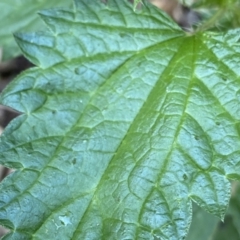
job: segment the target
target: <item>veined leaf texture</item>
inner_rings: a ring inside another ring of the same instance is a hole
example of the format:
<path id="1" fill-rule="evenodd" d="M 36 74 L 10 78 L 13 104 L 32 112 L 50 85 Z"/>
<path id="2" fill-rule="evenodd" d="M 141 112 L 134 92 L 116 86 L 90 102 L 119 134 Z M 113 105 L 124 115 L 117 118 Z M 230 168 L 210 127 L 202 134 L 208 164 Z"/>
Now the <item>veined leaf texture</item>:
<path id="1" fill-rule="evenodd" d="M 192 200 L 207 211 L 223 219 L 228 205 L 230 194 L 230 179 L 240 179 L 240 141 L 239 137 L 240 127 L 240 76 L 239 65 L 240 59 L 239 30 L 232 30 L 225 33 L 185 33 L 166 15 L 144 1 L 144 8 L 134 11 L 128 1 L 109 0 L 107 4 L 100 1 L 76 0 L 73 8 L 55 9 L 41 11 L 40 16 L 50 30 L 28 34 L 16 34 L 16 39 L 25 56 L 37 66 L 22 74 L 6 88 L 1 97 L 1 103 L 21 112 L 21 116 L 11 122 L 1 137 L 0 148 L 0 162 L 6 166 L 17 170 L 1 184 L 0 203 L 0 222 L 12 231 L 3 239 L 90 239 L 146 239 L 177 240 L 185 238 L 191 222 Z"/>

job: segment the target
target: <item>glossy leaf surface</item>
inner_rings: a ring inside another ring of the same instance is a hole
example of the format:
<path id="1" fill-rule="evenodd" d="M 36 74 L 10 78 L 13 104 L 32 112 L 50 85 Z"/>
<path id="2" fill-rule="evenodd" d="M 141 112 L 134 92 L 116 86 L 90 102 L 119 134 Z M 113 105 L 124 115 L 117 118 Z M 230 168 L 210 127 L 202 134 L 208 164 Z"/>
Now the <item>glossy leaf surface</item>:
<path id="1" fill-rule="evenodd" d="M 225 34 L 208 33 L 192 35 L 186 34 L 165 14 L 144 2 L 145 7 L 134 12 L 131 5 L 125 1 L 109 0 L 108 4 L 98 1 L 76 0 L 74 9 L 41 11 L 41 16 L 51 31 L 31 34 L 19 34 L 15 36 L 23 52 L 37 67 L 26 71 L 7 87 L 1 98 L 2 103 L 19 111 L 22 115 L 10 123 L 1 138 L 0 153 L 1 163 L 17 170 L 2 183 L 0 197 L 0 222 L 13 231 L 3 239 L 142 239 L 180 240 L 186 236 L 191 220 L 192 200 L 209 212 L 223 219 L 227 207 L 230 194 L 230 184 L 228 179 L 240 179 L 240 173 L 240 124 L 240 74 L 239 65 L 240 57 L 239 30 L 230 31 Z"/>

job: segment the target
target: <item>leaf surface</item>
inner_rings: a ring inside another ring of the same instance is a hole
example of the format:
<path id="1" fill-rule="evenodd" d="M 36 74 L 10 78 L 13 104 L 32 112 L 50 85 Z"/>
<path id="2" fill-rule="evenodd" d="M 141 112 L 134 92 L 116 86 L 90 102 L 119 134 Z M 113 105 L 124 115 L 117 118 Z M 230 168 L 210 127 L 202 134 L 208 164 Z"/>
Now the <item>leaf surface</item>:
<path id="1" fill-rule="evenodd" d="M 132 6 L 125 1 L 109 0 L 108 4 L 98 1 L 76 0 L 73 10 L 43 10 L 40 15 L 51 31 L 31 34 L 17 34 L 18 43 L 24 53 L 37 67 L 26 71 L 7 87 L 1 98 L 2 103 L 22 113 L 22 115 L 10 123 L 1 138 L 0 153 L 1 163 L 17 170 L 2 183 L 0 197 L 0 215 L 1 223 L 13 231 L 3 239 L 143 239 L 180 240 L 186 236 L 191 220 L 192 200 L 209 212 L 223 219 L 227 208 L 230 194 L 230 184 L 228 179 L 240 179 L 240 152 L 239 125 L 240 113 L 239 30 L 234 30 L 224 34 L 209 33 L 192 35 L 186 34 L 165 14 L 146 3 L 144 9 L 133 12 Z"/>
<path id="2" fill-rule="evenodd" d="M 59 6 L 65 6 L 69 5 L 68 1 L 64 0 L 53 0 L 49 1 L 45 0 L 1 0 L 0 5 L 1 12 L 0 17 L 0 45 L 3 49 L 3 59 L 6 60 L 16 56 L 20 54 L 21 52 L 13 38 L 13 33 L 21 31 L 31 31 L 36 29 L 40 29 L 43 25 L 36 13 L 41 9 Z"/>

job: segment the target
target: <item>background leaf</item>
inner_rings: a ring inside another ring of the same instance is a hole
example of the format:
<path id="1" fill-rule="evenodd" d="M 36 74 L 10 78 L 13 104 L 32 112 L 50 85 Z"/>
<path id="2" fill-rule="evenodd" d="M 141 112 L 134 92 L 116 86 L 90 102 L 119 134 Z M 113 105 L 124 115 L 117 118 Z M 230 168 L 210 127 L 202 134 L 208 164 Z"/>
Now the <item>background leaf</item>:
<path id="1" fill-rule="evenodd" d="M 70 1 L 64 0 L 53 0 L 49 1 L 45 0 L 1 0 L 0 5 L 0 9 L 2 9 L 0 17 L 0 45 L 3 49 L 3 59 L 6 60 L 16 56 L 21 53 L 13 37 L 13 33 L 17 32 L 22 31 L 26 32 L 27 31 L 39 29 L 43 27 L 42 23 L 37 15 L 37 12 L 42 9 L 59 6 L 68 6 Z"/>
<path id="2" fill-rule="evenodd" d="M 17 34 L 16 37 L 23 52 L 37 67 L 27 71 L 6 88 L 2 96 L 2 103 L 24 114 L 11 122 L 1 137 L 0 154 L 1 163 L 17 170 L 3 181 L 1 188 L 0 199 L 0 215 L 1 223 L 13 231 L 3 239 L 121 239 L 183 239 L 187 233 L 191 219 L 192 200 L 207 211 L 223 219 L 227 208 L 230 194 L 230 184 L 228 179 L 239 179 L 240 166 L 239 111 L 240 78 L 239 69 L 239 29 L 223 34 L 210 33 L 191 35 L 185 33 L 164 14 L 145 2 L 145 8 L 134 13 L 130 4 L 125 1 L 109 0 L 107 4 L 85 0 L 77 0 L 74 9 L 41 11 L 41 16 L 51 31 L 31 34 Z"/>
<path id="3" fill-rule="evenodd" d="M 231 240 L 236 240 L 240 239 L 240 227 L 239 229 L 240 223 L 240 187 L 239 182 L 234 182 L 232 185 L 232 196 L 230 202 L 229 209 L 228 209 L 224 223 L 222 222 L 219 223 L 217 228 L 216 229 L 212 238 L 214 240 L 223 240 L 231 238 Z"/>
<path id="4" fill-rule="evenodd" d="M 240 2 L 237 0 L 220 0 L 222 1 L 216 0 L 207 1 L 203 0 L 205 1 L 196 1 L 192 3 L 191 8 L 192 8 L 200 14 L 202 19 L 202 23 L 198 25 L 201 30 L 207 30 L 211 29 L 213 31 L 218 31 L 218 32 L 236 28 L 240 28 Z"/>
<path id="5" fill-rule="evenodd" d="M 193 216 L 192 223 L 190 228 L 189 233 L 186 239 L 189 240 L 210 240 L 212 236 L 219 221 L 219 219 L 215 216 L 206 212 L 195 204 L 193 204 Z"/>
<path id="6" fill-rule="evenodd" d="M 240 239 L 239 229 L 240 221 L 240 186 L 239 182 L 232 182 L 232 193 L 228 209 L 225 217 L 224 222 L 220 221 L 219 219 L 212 215 L 206 212 L 195 204 L 193 204 L 193 216 L 192 223 L 186 240 L 200 240 L 204 239 L 209 240 L 226 240 L 230 238 L 232 240 L 236 240 Z"/>

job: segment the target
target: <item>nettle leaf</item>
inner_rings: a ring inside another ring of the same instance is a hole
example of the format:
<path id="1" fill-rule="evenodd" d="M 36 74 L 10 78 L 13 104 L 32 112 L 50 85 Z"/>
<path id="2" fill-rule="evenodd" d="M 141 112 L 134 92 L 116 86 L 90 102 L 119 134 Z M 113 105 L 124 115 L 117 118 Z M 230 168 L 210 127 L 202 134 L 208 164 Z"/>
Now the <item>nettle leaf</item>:
<path id="1" fill-rule="evenodd" d="M 0 215 L 1 223 L 13 231 L 3 239 L 164 239 L 179 240 L 186 236 L 191 220 L 192 200 L 207 211 L 223 219 L 227 208 L 230 194 L 230 184 L 228 179 L 240 179 L 240 137 L 240 72 L 239 67 L 240 57 L 239 30 L 230 31 L 226 34 L 206 33 L 188 34 L 182 31 L 168 16 L 146 2 L 144 7 L 134 12 L 131 4 L 126 1 L 110 0 L 106 3 L 99 1 L 76 0 L 74 9 L 41 11 L 41 16 L 51 31 L 31 34 L 16 34 L 19 45 L 26 56 L 37 66 L 20 75 L 3 93 L 1 99 L 2 103 L 22 113 L 22 115 L 10 123 L 1 138 L 0 153 L 1 163 L 17 170 L 1 184 L 0 203 Z"/>
<path id="2" fill-rule="evenodd" d="M 68 6 L 70 1 L 64 0 L 53 0 L 49 1 L 45 0 L 37 0 L 39 1 L 33 0 L 1 0 L 0 3 L 1 14 L 0 17 L 0 47 L 3 47 L 3 56 L 4 60 L 10 59 L 11 57 L 15 57 L 21 53 L 13 37 L 13 33 L 20 31 L 28 31 L 38 29 L 43 26 L 42 22 L 40 21 L 38 16 L 36 13 L 41 9 L 59 6 Z"/>

